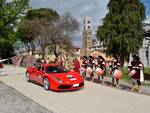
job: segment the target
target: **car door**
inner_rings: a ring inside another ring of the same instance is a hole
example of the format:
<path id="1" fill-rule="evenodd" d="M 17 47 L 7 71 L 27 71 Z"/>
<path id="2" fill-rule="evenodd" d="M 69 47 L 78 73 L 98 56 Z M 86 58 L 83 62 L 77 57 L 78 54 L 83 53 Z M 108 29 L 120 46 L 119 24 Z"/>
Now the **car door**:
<path id="1" fill-rule="evenodd" d="M 30 71 L 30 76 L 31 74 L 30 78 L 31 77 L 30 79 L 34 81 L 36 80 L 37 70 L 36 66 L 34 69 L 33 67 Z"/>
<path id="2" fill-rule="evenodd" d="M 40 70 L 37 71 L 36 77 L 36 81 L 41 84 L 42 84 L 43 80 L 43 77 L 45 73 L 44 70 L 44 66 L 42 66 Z"/>

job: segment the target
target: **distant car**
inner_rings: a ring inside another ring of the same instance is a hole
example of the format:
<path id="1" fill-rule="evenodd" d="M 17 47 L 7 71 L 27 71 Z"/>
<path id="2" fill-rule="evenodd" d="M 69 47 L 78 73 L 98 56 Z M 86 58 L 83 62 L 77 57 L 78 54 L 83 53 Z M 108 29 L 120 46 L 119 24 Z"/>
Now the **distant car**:
<path id="1" fill-rule="evenodd" d="M 26 71 L 26 79 L 29 83 L 29 81 L 34 81 L 39 84 L 43 85 L 44 89 L 47 90 L 61 91 L 72 90 L 76 90 L 84 87 L 84 79 L 78 72 L 70 71 L 63 67 L 57 64 L 42 64 L 41 67 L 37 66 L 39 67 L 34 66 L 36 67 L 28 67 Z"/>

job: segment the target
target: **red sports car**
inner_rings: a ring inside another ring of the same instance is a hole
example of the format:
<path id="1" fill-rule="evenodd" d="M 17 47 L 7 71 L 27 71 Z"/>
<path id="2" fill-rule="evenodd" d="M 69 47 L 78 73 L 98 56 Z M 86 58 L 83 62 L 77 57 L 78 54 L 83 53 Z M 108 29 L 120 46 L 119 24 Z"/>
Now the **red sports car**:
<path id="1" fill-rule="evenodd" d="M 69 71 L 65 68 L 56 64 L 45 64 L 40 67 L 41 68 L 34 66 L 36 67 L 31 67 L 27 68 L 26 74 L 26 78 L 28 82 L 30 81 L 34 81 L 44 86 L 44 89 L 47 90 L 61 91 L 70 90 L 76 90 L 84 87 L 84 78 L 78 73 L 73 71 Z"/>

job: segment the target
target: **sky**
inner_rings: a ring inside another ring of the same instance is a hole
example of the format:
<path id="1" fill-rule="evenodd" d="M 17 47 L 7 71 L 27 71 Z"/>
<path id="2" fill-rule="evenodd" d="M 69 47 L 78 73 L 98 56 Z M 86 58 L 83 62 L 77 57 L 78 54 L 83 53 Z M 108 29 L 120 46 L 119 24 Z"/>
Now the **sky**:
<path id="1" fill-rule="evenodd" d="M 71 12 L 70 13 L 79 23 L 82 23 L 82 20 L 84 16 L 90 16 L 92 17 L 92 21 L 93 25 L 92 24 L 93 30 L 93 35 L 97 34 L 95 32 L 97 28 L 97 26 L 102 24 L 102 19 L 104 18 L 108 11 L 107 9 L 107 5 L 109 1 L 110 0 L 30 0 L 30 3 L 31 7 L 36 8 L 51 8 L 55 10 L 61 15 L 62 15 L 67 12 Z M 80 31 L 74 35 L 73 42 L 77 47 L 81 47 L 82 45 L 82 35 L 81 30 L 82 26 L 80 26 Z M 150 0 L 141 0 L 141 2 L 143 2 L 146 8 L 146 18 L 145 22 L 150 23 Z M 83 24 L 79 24 L 81 25 Z"/>

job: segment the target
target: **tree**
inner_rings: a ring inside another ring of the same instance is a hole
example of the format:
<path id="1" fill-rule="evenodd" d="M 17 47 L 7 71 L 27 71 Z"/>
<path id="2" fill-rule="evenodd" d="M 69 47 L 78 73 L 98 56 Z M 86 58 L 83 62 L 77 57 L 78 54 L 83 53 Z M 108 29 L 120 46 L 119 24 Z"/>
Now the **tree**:
<path id="1" fill-rule="evenodd" d="M 98 27 L 97 33 L 97 37 L 98 37 L 100 41 L 102 41 L 104 45 L 107 49 L 106 50 L 107 55 L 110 55 L 119 57 L 121 59 L 122 63 L 124 62 L 124 58 L 128 59 L 130 54 L 131 53 L 135 53 L 138 51 L 142 44 L 143 40 L 139 34 L 142 34 L 143 30 L 142 25 L 142 23 L 145 18 L 145 8 L 143 4 L 143 3 L 140 2 L 140 0 L 109 0 L 109 2 L 107 6 L 109 10 L 108 14 L 106 16 L 103 20 L 103 25 Z"/>
<path id="2" fill-rule="evenodd" d="M 33 43 L 42 49 L 42 56 L 44 59 L 46 48 L 47 47 L 50 52 L 54 53 L 56 57 L 60 54 L 61 54 L 63 50 L 67 50 L 67 49 L 71 48 L 72 44 L 70 39 L 69 38 L 72 33 L 78 29 L 78 22 L 68 13 L 64 14 L 66 15 L 59 16 L 59 14 L 55 11 L 51 9 L 44 8 L 40 9 L 36 9 L 28 11 L 26 16 L 25 17 L 22 21 L 20 25 L 20 27 L 18 31 L 18 36 L 24 43 L 28 44 L 28 48 L 31 48 L 30 47 L 31 43 L 35 42 Z"/>
<path id="3" fill-rule="evenodd" d="M 0 57 L 10 57 L 10 56 L 13 52 L 13 42 L 14 44 L 16 40 L 15 37 L 15 29 L 17 29 L 17 26 L 19 22 L 18 21 L 28 8 L 28 2 L 30 1 L 26 0 L 14 0 L 10 1 L 6 0 L 0 0 Z"/>
<path id="4" fill-rule="evenodd" d="M 54 21 L 58 18 L 59 18 L 59 16 L 57 12 L 52 9 L 46 8 L 39 8 L 41 9 L 37 9 L 29 10 L 25 16 L 22 20 L 19 28 L 17 32 L 17 36 L 19 40 L 21 40 L 24 44 L 27 50 L 27 51 L 31 51 L 31 49 L 33 53 L 35 50 L 35 41 L 39 42 L 40 40 L 42 43 L 40 45 L 42 44 L 42 51 L 45 55 L 45 43 L 48 42 L 44 39 L 46 39 L 46 37 L 43 37 L 41 34 L 42 29 L 44 28 Z M 45 42 L 44 44 L 43 41 Z"/>
<path id="5" fill-rule="evenodd" d="M 32 54 L 35 50 L 35 45 L 34 41 L 37 36 L 38 36 L 39 32 L 39 24 L 37 20 L 31 20 L 23 19 L 21 22 L 16 34 L 17 39 L 21 41 L 24 45 L 25 49 L 29 52 L 30 51 L 32 51 Z"/>
<path id="6" fill-rule="evenodd" d="M 54 53 L 54 54 L 56 58 L 61 54 L 64 52 L 62 51 L 67 51 L 69 52 L 73 47 L 71 40 L 71 35 L 76 31 L 79 29 L 79 25 L 77 21 L 69 14 L 71 13 L 67 13 L 64 15 L 60 16 L 60 18 L 56 21 L 50 24 L 49 26 L 45 27 L 46 28 L 40 31 L 42 32 L 44 37 L 47 37 L 46 44 L 46 46 L 48 46 L 50 52 Z M 43 32 L 44 30 L 44 34 Z"/>

